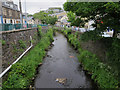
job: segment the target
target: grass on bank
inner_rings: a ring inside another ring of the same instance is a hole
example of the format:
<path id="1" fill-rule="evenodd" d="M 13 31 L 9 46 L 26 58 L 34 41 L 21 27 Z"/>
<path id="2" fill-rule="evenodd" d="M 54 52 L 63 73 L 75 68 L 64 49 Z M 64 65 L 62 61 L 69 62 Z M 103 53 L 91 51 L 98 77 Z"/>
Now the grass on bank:
<path id="1" fill-rule="evenodd" d="M 99 88 L 119 88 L 119 86 L 118 73 L 115 73 L 115 70 L 114 73 L 112 67 L 107 64 L 105 64 L 101 61 L 100 61 L 96 55 L 86 50 L 83 50 L 80 45 L 81 39 L 80 37 L 80 39 L 76 36 L 78 36 L 78 32 L 77 32 L 74 34 L 71 33 L 71 30 L 62 30 L 62 31 L 68 39 L 69 43 L 70 42 L 77 50 L 78 48 L 79 54 L 78 58 L 79 60 L 82 64 L 84 68 L 84 70 L 88 71 L 89 74 L 91 74 L 91 78 L 99 85 Z M 86 32 L 85 34 L 82 35 L 86 35 L 84 36 L 80 36 L 83 37 L 85 38 L 85 36 L 87 36 Z M 86 37 L 85 41 L 86 40 L 91 38 Z M 112 51 L 116 52 L 114 50 L 115 47 L 114 47 Z M 90 37 L 93 38 L 92 40 L 94 40 L 94 38 L 95 37 Z M 120 53 L 118 52 L 115 53 L 118 55 L 117 53 Z M 119 58 L 117 57 L 116 57 L 117 60 Z M 116 46 L 117 48 L 118 46 L 118 45 Z M 115 56 L 114 59 L 115 60 Z M 113 60 L 112 62 L 114 62 Z M 116 70 L 117 72 L 117 69 Z"/>
<path id="2" fill-rule="evenodd" d="M 43 58 L 45 55 L 46 54 L 45 49 L 47 49 L 49 45 L 50 45 L 53 40 L 53 30 L 51 29 L 48 30 L 46 34 L 43 35 L 41 31 L 41 27 L 39 25 L 39 29 L 38 33 L 41 37 L 41 38 L 38 44 L 31 50 L 30 49 L 30 53 L 29 51 L 28 54 L 22 58 L 19 62 L 12 66 L 12 68 L 11 68 L 9 73 L 8 76 L 7 80 L 3 83 L 3 89 L 12 88 L 28 88 L 31 82 L 32 82 L 32 78 L 34 77 L 36 73 L 36 69 L 40 63 L 41 63 Z"/>

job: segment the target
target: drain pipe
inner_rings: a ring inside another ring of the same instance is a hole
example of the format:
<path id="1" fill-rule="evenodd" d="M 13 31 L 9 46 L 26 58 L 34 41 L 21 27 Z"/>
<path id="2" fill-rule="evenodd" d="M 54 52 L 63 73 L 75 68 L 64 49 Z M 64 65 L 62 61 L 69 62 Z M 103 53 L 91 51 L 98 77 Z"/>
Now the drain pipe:
<path id="1" fill-rule="evenodd" d="M 23 53 L 19 58 L 16 58 L 18 59 L 14 62 L 5 70 L 0 74 L 0 78 L 2 78 L 2 76 L 3 76 L 9 71 L 12 66 L 13 65 L 19 61 L 29 50 L 33 47 L 32 41 L 32 37 L 30 35 L 30 38 L 31 46 L 24 52 Z"/>

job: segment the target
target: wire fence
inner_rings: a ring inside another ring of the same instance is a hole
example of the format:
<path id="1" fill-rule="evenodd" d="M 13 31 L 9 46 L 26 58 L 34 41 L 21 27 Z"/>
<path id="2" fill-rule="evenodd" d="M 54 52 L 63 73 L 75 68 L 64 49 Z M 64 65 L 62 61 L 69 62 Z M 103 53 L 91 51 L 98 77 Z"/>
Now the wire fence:
<path id="1" fill-rule="evenodd" d="M 30 28 L 34 28 L 38 26 L 35 24 L 0 24 L 0 31 L 7 31 L 21 29 Z"/>

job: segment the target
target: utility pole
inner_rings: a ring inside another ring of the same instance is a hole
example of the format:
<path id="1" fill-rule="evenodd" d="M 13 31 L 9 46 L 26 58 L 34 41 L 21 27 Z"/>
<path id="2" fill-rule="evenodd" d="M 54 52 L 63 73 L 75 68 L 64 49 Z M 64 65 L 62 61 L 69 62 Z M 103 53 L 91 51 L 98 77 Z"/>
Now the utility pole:
<path id="1" fill-rule="evenodd" d="M 0 24 L 3 24 L 3 17 L 2 6 L 2 1 L 0 1 L 0 20 L 1 18 L 0 22 L 1 20 Z"/>
<path id="2" fill-rule="evenodd" d="M 23 24 L 23 20 L 22 13 L 22 9 L 21 0 L 19 0 L 19 4 L 20 12 L 20 18 L 21 24 Z"/>
<path id="3" fill-rule="evenodd" d="M 25 12 L 26 22 L 26 26 L 27 24 L 27 13 L 26 4 L 26 0 L 25 1 Z"/>
<path id="4" fill-rule="evenodd" d="M 2 5 L 3 1 L 0 1 L 0 25 L 1 23 L 0 27 L 0 31 L 4 30 L 3 29 L 3 16 Z"/>
<path id="5" fill-rule="evenodd" d="M 0 42 L 0 75 L 2 72 L 2 44 Z M 1 20 L 0 25 L 2 22 L 2 1 L 0 1 L 0 20 L 1 18 L 0 22 Z M 0 87 L 2 87 L 2 78 L 0 78 Z M 3 26 L 1 24 L 0 26 L 0 31 L 4 30 L 3 29 Z M 0 34 L 0 40 L 2 40 L 2 34 Z"/>

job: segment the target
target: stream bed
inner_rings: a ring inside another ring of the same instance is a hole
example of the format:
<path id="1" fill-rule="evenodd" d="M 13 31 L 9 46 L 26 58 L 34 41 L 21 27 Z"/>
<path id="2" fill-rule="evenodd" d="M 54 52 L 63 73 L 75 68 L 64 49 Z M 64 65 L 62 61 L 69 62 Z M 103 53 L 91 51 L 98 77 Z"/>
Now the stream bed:
<path id="1" fill-rule="evenodd" d="M 67 41 L 67 39 L 62 34 L 57 32 L 56 35 L 55 37 L 54 35 L 54 43 L 53 41 L 54 46 L 48 51 L 47 55 L 44 59 L 43 61 L 43 65 L 38 69 L 39 72 L 34 82 L 34 87 L 37 88 L 96 88 L 96 86 L 93 82 L 89 75 L 86 75 L 78 60 L 76 51 L 73 48 Z M 59 81 L 62 80 L 63 78 L 63 81 Z"/>

